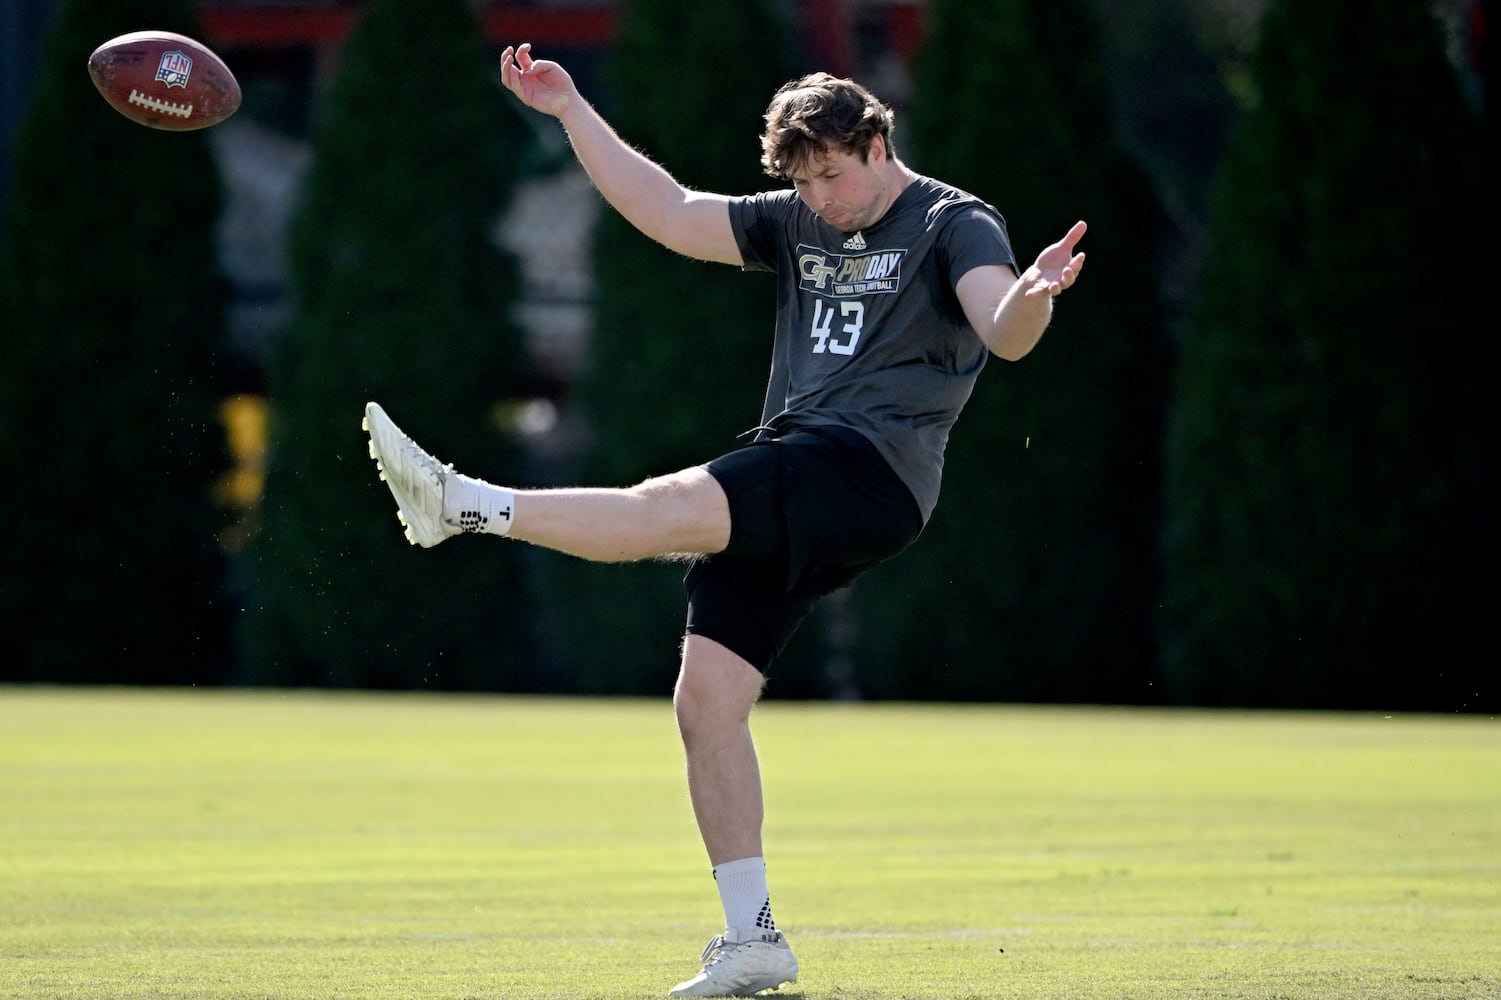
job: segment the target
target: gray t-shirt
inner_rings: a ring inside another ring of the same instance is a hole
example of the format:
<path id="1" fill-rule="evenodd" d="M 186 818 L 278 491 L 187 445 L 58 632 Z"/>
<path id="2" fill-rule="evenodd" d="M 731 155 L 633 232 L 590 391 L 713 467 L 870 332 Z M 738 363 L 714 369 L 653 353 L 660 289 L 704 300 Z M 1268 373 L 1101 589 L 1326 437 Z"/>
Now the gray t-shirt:
<path id="1" fill-rule="evenodd" d="M 843 233 L 822 220 L 789 189 L 731 199 L 730 217 L 746 270 L 775 271 L 777 278 L 776 328 L 771 372 L 759 434 L 765 438 L 808 426 L 837 425 L 853 428 L 869 439 L 910 489 L 926 522 L 937 503 L 947 438 L 989 353 L 966 319 L 954 290 L 959 279 L 975 266 L 1015 264 L 1003 218 L 993 207 L 961 190 L 924 176 L 909 185 L 875 226 L 855 233 Z"/>

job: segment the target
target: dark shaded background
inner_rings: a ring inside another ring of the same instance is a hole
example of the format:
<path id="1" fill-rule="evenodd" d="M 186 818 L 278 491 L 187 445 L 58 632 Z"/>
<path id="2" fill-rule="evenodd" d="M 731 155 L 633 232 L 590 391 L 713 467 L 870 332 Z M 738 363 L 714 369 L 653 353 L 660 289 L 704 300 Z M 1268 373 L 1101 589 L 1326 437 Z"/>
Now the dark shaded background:
<path id="1" fill-rule="evenodd" d="M 413 24 L 398 4 L 2 2 L 0 11 L 0 158 L 7 355 L 0 460 L 22 474 L 6 490 L 0 680 L 354 686 L 637 693 L 669 690 L 682 616 L 679 566 L 593 567 L 506 543 L 408 550 L 365 455 L 358 406 L 379 397 L 445 461 L 521 485 L 641 479 L 725 451 L 758 415 L 771 322 L 769 281 L 671 258 L 602 211 L 551 123 L 518 108 L 493 79 L 499 45 L 528 38 L 565 64 L 626 137 L 692 184 L 739 192 L 772 184 L 754 171 L 759 113 L 778 79 L 816 67 L 860 77 L 898 109 L 898 151 L 912 166 L 968 187 L 1001 208 L 1023 261 L 1084 216 L 1091 267 L 1038 350 L 1019 366 L 992 363 L 954 435 L 943 501 L 920 545 L 821 607 L 773 673 L 772 696 L 1172 703 L 1495 711 L 1498 661 L 1486 580 L 1493 563 L 1491 372 L 1481 332 L 1492 140 L 1487 4 L 1468 2 L 862 2 L 470 4 L 449 0 Z M 81 68 L 93 44 L 148 23 L 199 35 L 234 67 L 247 96 L 241 113 L 208 133 L 165 137 L 127 124 L 98 100 Z"/>

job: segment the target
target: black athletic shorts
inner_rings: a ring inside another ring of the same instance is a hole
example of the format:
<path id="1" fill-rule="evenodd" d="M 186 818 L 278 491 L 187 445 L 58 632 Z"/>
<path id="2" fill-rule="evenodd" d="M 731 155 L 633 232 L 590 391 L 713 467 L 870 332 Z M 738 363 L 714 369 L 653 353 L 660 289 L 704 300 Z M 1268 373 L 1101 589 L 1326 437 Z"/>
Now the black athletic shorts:
<path id="1" fill-rule="evenodd" d="M 685 574 L 688 605 L 686 632 L 715 640 L 765 673 L 819 598 L 849 584 L 863 571 L 897 554 L 916 539 L 922 528 L 921 512 L 909 490 L 866 437 L 848 428 L 830 426 L 795 431 L 779 438 L 751 443 L 704 465 L 728 495 L 732 532 L 726 550 L 692 560 Z"/>

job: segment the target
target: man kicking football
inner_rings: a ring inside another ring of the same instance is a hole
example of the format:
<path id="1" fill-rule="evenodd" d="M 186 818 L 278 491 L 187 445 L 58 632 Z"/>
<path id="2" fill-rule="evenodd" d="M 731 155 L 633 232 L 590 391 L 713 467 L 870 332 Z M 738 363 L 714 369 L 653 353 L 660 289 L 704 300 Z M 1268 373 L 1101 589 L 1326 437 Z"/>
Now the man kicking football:
<path id="1" fill-rule="evenodd" d="M 725 928 L 704 950 L 699 973 L 669 991 L 672 997 L 747 996 L 797 979 L 798 963 L 772 916 L 762 844 L 763 797 L 749 717 L 765 683 L 765 672 L 818 600 L 914 542 L 936 506 L 947 439 L 989 354 L 1016 361 L 1033 349 L 1050 321 L 1054 298 L 1073 285 L 1084 265 L 1081 221 L 1019 273 L 1001 214 L 971 194 L 912 171 L 895 154 L 892 110 L 855 82 L 817 73 L 786 83 L 770 100 L 761 141 L 763 168 L 792 187 L 745 197 L 692 191 L 620 139 L 556 62 L 533 59 L 530 43 L 504 49 L 500 62 L 502 83 L 525 105 L 557 118 L 601 196 L 642 233 L 683 256 L 775 274 L 777 293 L 773 358 L 764 408 L 752 441 L 707 463 L 622 488 L 515 489 L 464 475 L 425 452 L 374 401 L 365 408 L 370 444 L 412 543 L 429 547 L 459 533 L 503 535 L 597 562 L 686 557 L 687 618 L 673 705 L 685 752 L 690 799 L 724 910 Z"/>

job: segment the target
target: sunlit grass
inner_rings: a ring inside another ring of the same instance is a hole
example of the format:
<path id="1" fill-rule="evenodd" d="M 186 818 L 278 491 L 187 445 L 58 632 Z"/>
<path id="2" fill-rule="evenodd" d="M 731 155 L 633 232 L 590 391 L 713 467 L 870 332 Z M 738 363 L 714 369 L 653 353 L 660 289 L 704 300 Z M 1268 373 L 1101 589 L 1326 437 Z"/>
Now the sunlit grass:
<path id="1" fill-rule="evenodd" d="M 0 688 L 0 997 L 587 998 L 656 998 L 695 970 L 698 951 L 723 919 L 683 790 L 681 757 L 667 701 L 313 693 Z M 803 978 L 780 995 L 814 1000 L 925 998 L 1490 998 L 1501 992 L 1501 731 L 1492 718 L 959 706 L 839 705 L 768 702 L 755 715 L 768 797 L 767 849 L 774 907 L 803 964 Z"/>

